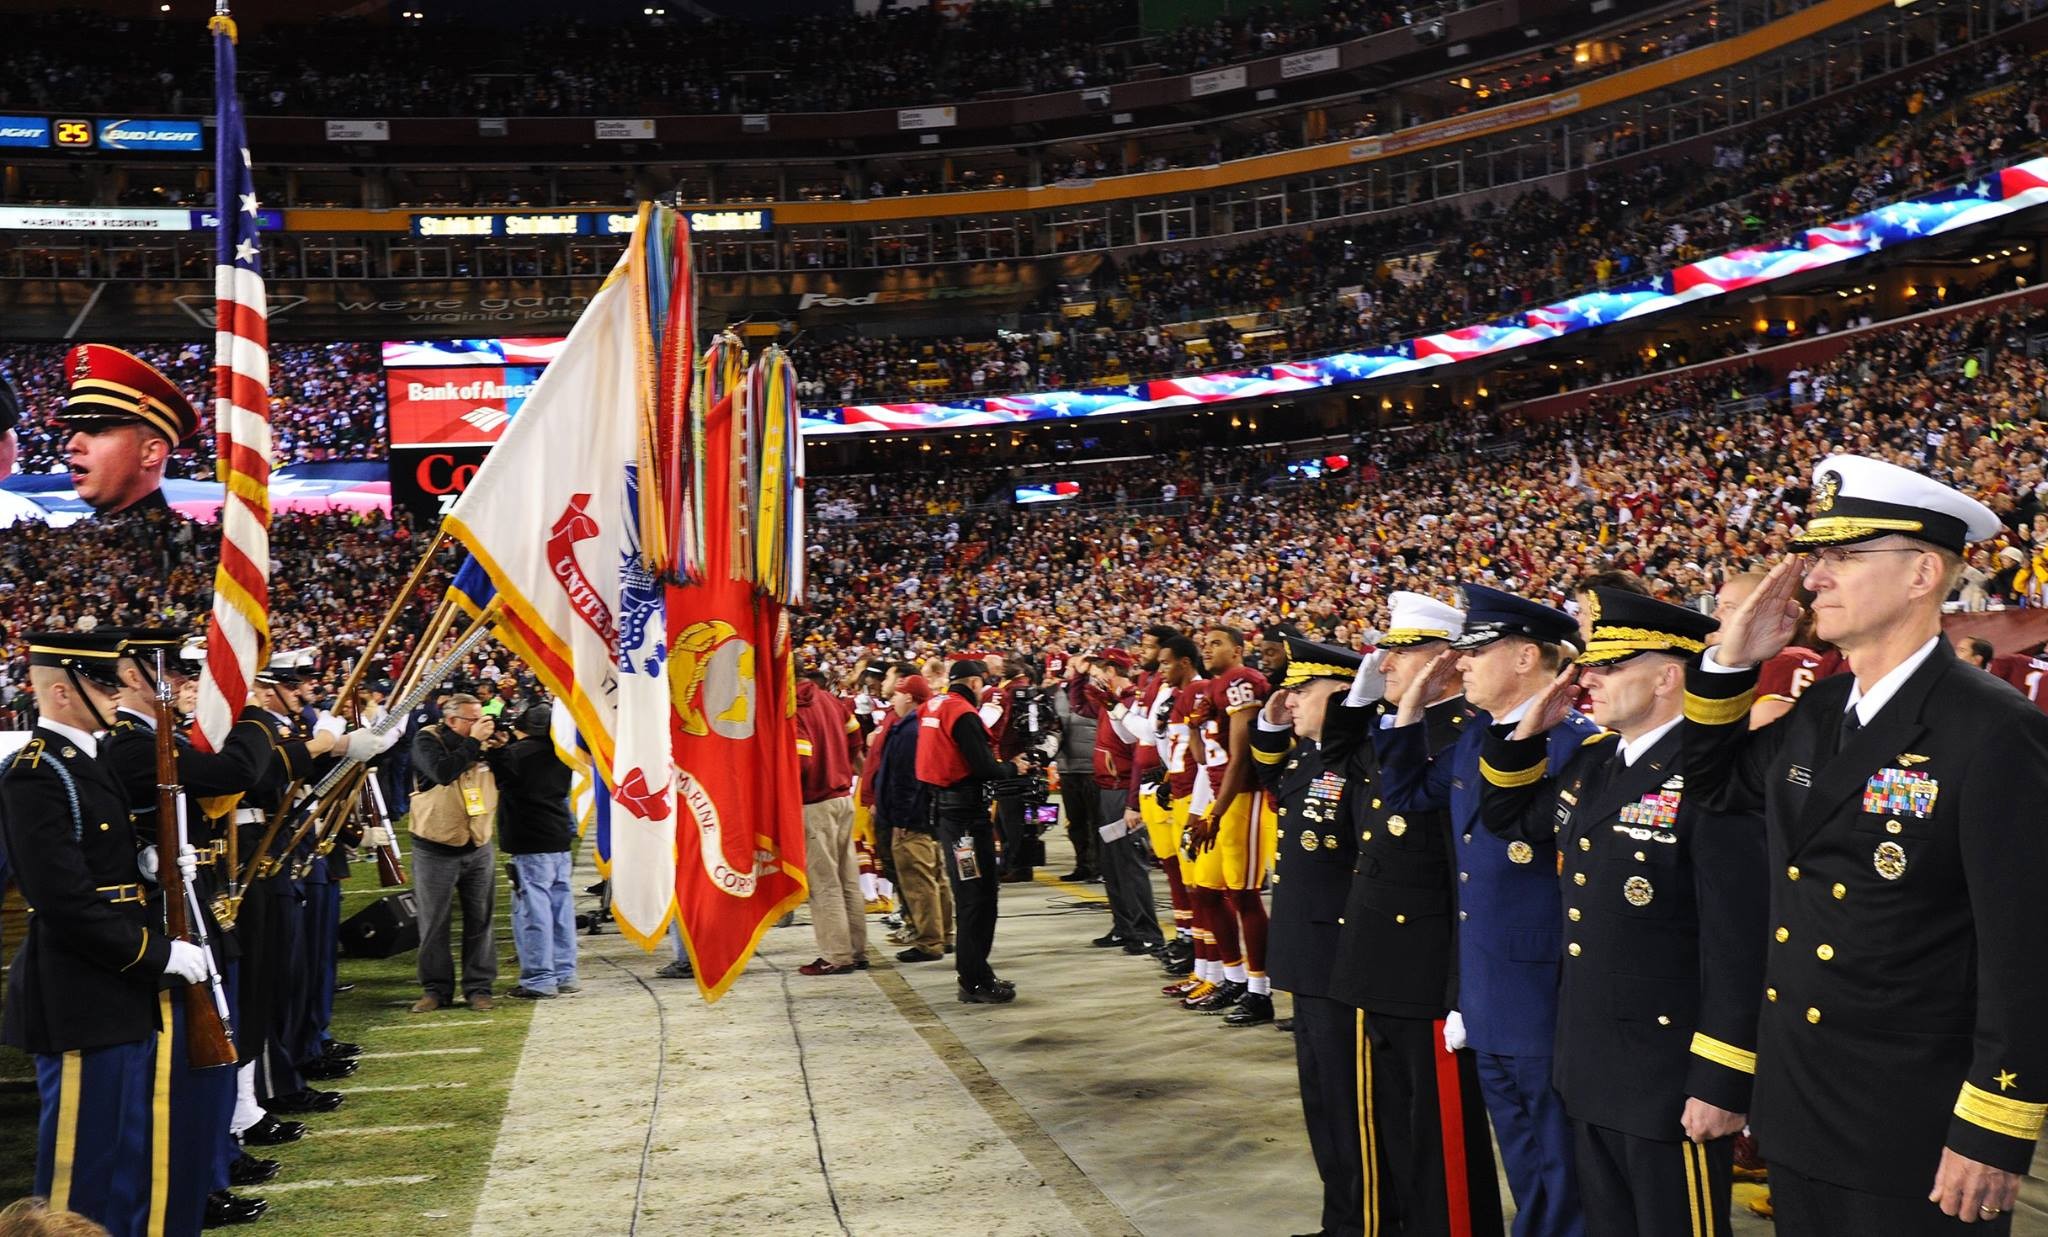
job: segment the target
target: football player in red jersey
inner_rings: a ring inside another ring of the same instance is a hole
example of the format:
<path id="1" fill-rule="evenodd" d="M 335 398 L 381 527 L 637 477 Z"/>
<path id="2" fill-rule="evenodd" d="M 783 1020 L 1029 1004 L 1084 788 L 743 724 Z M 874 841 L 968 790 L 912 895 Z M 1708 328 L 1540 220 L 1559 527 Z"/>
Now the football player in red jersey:
<path id="1" fill-rule="evenodd" d="M 2011 684 L 2044 711 L 2048 711 L 2048 658 L 2044 658 L 2044 650 L 2037 648 L 2028 653 L 1994 655 L 1986 668 L 1989 672 Z"/>
<path id="2" fill-rule="evenodd" d="M 1199 725 L 1209 803 L 1198 803 L 1190 814 L 1188 832 L 1195 853 L 1194 884 L 1198 908 L 1206 904 L 1217 938 L 1225 982 L 1191 1009 L 1220 1014 L 1242 1005 L 1242 1015 L 1228 1025 L 1251 1025 L 1272 1020 L 1270 986 L 1265 967 L 1268 918 L 1260 891 L 1274 860 L 1275 823 L 1265 796 L 1257 788 L 1250 743 L 1253 721 L 1271 690 L 1264 676 L 1244 665 L 1244 636 L 1237 628 L 1217 624 L 1203 634 L 1209 676 L 1203 686 Z"/>
<path id="3" fill-rule="evenodd" d="M 1796 640 L 1760 668 L 1756 701 L 1748 716 L 1751 730 L 1767 725 L 1790 711 L 1795 700 L 1813 683 L 1848 669 L 1840 653 L 1831 648 L 1816 649 L 1821 643 L 1813 633 L 1811 613 L 1803 611 Z M 1717 613 L 1727 614 L 1749 597 L 1768 573 L 1753 571 L 1728 577 L 1717 594 Z"/>

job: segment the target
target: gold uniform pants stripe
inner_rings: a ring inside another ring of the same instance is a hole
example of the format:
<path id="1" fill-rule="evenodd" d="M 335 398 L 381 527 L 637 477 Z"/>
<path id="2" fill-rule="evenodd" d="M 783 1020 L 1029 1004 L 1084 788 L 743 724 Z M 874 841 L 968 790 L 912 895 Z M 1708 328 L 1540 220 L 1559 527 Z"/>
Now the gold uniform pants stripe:
<path id="1" fill-rule="evenodd" d="M 52 1211 L 68 1210 L 75 1161 L 79 1107 L 79 1092 L 82 1075 L 82 1053 L 77 1050 L 63 1053 L 59 1087 L 59 1111 L 54 1150 L 53 1174 L 49 1205 Z"/>
<path id="2" fill-rule="evenodd" d="M 1365 1237 L 1378 1237 L 1377 1174 L 1376 1136 L 1372 1095 L 1372 1049 L 1366 1029 L 1364 1010 L 1355 1012 L 1355 1023 L 1358 1067 L 1356 1071 L 1357 1101 L 1363 1188 L 1362 1192 L 1364 1231 Z"/>
<path id="3" fill-rule="evenodd" d="M 173 1017 L 170 992 L 159 993 L 161 1026 L 155 1054 L 150 1163 L 151 1181 L 147 1233 L 152 1237 L 161 1237 L 165 1230 L 169 1181 L 168 1169 L 171 1117 L 171 1086 L 173 1059 L 177 1047 L 173 1033 Z"/>
<path id="4" fill-rule="evenodd" d="M 1710 1172 L 1705 1146 L 1687 1140 L 1680 1143 L 1685 1166 L 1692 1237 L 1716 1237 Z"/>

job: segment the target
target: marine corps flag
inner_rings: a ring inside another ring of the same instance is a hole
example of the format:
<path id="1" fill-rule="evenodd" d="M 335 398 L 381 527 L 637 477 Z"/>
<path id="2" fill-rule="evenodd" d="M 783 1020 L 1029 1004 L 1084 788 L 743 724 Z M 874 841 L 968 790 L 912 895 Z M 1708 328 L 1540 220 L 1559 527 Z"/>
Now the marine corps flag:
<path id="1" fill-rule="evenodd" d="M 612 910 L 624 936 L 652 950 L 677 912 L 707 1000 L 720 997 L 743 968 L 763 930 L 803 898 L 803 843 L 795 753 L 791 662 L 782 609 L 802 583 L 792 564 L 801 546 L 800 451 L 786 359 L 764 360 L 764 384 L 741 381 L 736 339 L 714 346 L 701 383 L 692 352 L 687 226 L 676 212 L 644 206 L 632 241 L 540 382 L 447 517 L 448 531 L 469 549 L 488 587 L 467 570 L 458 590 L 471 600 L 492 589 L 503 603 L 497 633 L 557 697 L 574 726 L 554 728 L 565 761 L 597 775 L 600 847 L 612 884 Z"/>

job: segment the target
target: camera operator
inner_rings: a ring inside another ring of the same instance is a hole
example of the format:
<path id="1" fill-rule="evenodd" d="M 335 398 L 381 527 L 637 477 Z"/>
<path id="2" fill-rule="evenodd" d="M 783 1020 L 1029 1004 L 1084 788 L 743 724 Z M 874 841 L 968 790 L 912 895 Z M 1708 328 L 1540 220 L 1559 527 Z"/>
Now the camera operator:
<path id="1" fill-rule="evenodd" d="M 933 811 L 955 898 L 956 918 L 956 972 L 961 1002 L 1000 1004 L 1015 1000 L 1014 984 L 997 979 L 988 963 L 996 922 L 999 878 L 996 869 L 994 832 L 982 787 L 988 779 L 1016 777 L 1018 764 L 997 761 L 991 749 L 989 732 L 975 706 L 982 698 L 990 668 L 980 660 L 966 659 L 953 663 L 948 675 L 949 691 L 928 701 L 918 712 L 920 734 L 916 756 L 916 776 L 932 790 Z"/>
<path id="2" fill-rule="evenodd" d="M 1059 726 L 1057 761 L 1066 829 L 1075 857 L 1074 869 L 1061 879 L 1073 882 L 1091 882 L 1101 879 L 1100 849 L 1101 803 L 1094 781 L 1094 757 L 1102 695 L 1090 681 L 1091 658 L 1078 653 L 1066 662 L 1063 682 L 1049 666 L 1044 687 L 1051 691 L 1052 703 Z"/>

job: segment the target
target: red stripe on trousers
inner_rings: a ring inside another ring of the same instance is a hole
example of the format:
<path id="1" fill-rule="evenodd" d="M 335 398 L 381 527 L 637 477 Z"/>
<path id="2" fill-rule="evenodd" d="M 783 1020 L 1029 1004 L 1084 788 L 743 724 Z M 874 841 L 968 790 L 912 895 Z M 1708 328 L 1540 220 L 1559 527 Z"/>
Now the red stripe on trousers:
<path id="1" fill-rule="evenodd" d="M 1443 1147 L 1449 1230 L 1452 1237 L 1471 1237 L 1472 1230 L 1460 1075 L 1457 1059 L 1444 1044 L 1444 1020 L 1433 1022 L 1433 1045 L 1436 1068 L 1438 1104 Z"/>

